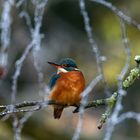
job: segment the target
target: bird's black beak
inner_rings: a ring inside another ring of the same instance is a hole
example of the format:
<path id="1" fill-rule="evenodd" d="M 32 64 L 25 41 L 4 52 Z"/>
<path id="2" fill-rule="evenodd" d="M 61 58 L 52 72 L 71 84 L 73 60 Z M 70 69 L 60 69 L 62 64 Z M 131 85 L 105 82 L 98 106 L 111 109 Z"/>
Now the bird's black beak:
<path id="1" fill-rule="evenodd" d="M 62 66 L 60 66 L 60 65 L 53 62 L 48 62 L 49 64 L 57 68 Z"/>

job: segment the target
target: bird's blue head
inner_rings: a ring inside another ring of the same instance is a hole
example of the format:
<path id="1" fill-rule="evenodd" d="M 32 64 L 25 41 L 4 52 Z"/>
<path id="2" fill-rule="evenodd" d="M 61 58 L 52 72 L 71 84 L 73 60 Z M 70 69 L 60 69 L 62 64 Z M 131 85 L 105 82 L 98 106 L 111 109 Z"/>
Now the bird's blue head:
<path id="1" fill-rule="evenodd" d="M 58 73 L 62 72 L 66 72 L 70 71 L 79 70 L 77 67 L 76 63 L 73 59 L 69 58 L 65 58 L 63 59 L 59 62 L 58 63 L 48 62 L 50 64 L 56 67 L 58 71 Z"/>

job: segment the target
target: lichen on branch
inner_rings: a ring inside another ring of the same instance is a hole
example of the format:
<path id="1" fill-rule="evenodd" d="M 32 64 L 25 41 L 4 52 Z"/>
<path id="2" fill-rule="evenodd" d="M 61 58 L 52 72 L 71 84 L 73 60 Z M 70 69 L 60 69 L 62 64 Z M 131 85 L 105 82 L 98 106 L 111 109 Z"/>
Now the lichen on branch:
<path id="1" fill-rule="evenodd" d="M 131 70 L 129 76 L 124 80 L 123 85 L 123 86 L 125 89 L 132 85 L 136 79 L 138 79 L 140 75 L 140 57 L 138 54 L 136 57 L 135 55 L 135 60 L 137 64 L 137 66 Z"/>

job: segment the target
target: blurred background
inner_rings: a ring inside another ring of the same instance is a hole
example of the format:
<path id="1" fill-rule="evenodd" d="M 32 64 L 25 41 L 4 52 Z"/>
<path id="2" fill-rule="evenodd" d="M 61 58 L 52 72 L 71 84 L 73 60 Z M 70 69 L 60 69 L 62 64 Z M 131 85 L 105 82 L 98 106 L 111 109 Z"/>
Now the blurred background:
<path id="1" fill-rule="evenodd" d="M 45 35 L 41 43 L 41 49 L 38 54 L 38 60 L 43 73 L 46 85 L 47 85 L 51 77 L 56 70 L 46 63 L 48 61 L 57 61 L 63 58 L 69 57 L 74 59 L 84 74 L 87 86 L 91 80 L 98 75 L 95 56 L 89 43 L 80 11 L 78 0 L 49 0 L 44 13 L 41 29 L 41 33 Z M 117 90 L 117 77 L 125 64 L 126 56 L 121 36 L 121 31 L 119 18 L 111 11 L 102 5 L 86 0 L 86 7 L 91 21 L 90 23 L 93 28 L 93 33 L 102 55 L 106 57 L 106 61 L 104 63 L 104 73 L 111 93 Z M 70 140 L 76 128 L 78 119 L 78 114 L 73 114 L 72 112 L 74 108 L 66 108 L 60 120 L 53 119 L 52 108 L 50 107 L 42 111 L 38 111 L 33 114 L 25 124 L 23 128 L 22 135 L 23 140 Z M 31 35 L 24 19 L 19 17 L 19 14 L 25 7 L 31 18 L 32 24 L 34 27 L 34 6 L 31 1 L 27 1 L 25 5 L 18 8 L 14 5 L 12 6 L 11 17 L 12 18 L 10 44 L 8 50 L 8 57 L 7 74 L 0 82 L 0 104 L 11 104 L 11 95 L 12 77 L 15 71 L 15 61 L 20 58 L 23 52 L 31 40 Z M 48 95 L 44 92 L 39 95 L 39 86 L 36 71 L 33 62 L 33 55 L 30 53 L 23 64 L 18 81 L 18 89 L 16 102 L 40 100 L 44 96 Z M 100 131 L 97 128 L 101 115 L 104 111 L 105 107 L 100 107 L 98 108 L 92 108 L 85 111 L 83 127 L 80 140 L 102 140 L 105 132 L 105 125 Z M 115 131 L 112 136 L 112 140 L 140 140 L 140 125 L 134 120 L 126 120 L 115 127 Z M 139 100 L 140 96 L 139 92 L 140 90 L 140 80 L 137 80 L 134 85 L 129 88 L 127 96 L 123 100 L 123 112 L 130 111 L 140 112 L 140 104 Z M 140 23 L 140 7 L 139 9 L 140 1 L 138 0 L 107 0 L 111 2 L 125 13 Z M 140 31 L 131 25 L 126 25 L 132 57 L 130 67 L 132 68 L 136 65 L 133 59 L 135 55 L 140 54 Z M 13 140 L 12 119 L 8 119 L 7 121 L 0 121 L 0 140 Z M 99 83 L 90 95 L 89 100 L 104 98 L 106 97 L 103 84 Z M 2 13 L 4 0 L 0 0 L 0 18 Z"/>

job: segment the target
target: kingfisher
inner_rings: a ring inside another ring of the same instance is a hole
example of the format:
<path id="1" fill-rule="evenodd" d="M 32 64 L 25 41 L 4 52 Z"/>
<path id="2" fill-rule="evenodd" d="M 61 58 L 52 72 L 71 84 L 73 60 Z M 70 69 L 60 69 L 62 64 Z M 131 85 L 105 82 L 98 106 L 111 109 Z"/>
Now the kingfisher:
<path id="1" fill-rule="evenodd" d="M 53 114 L 55 119 L 59 119 L 60 118 L 64 108 L 73 105 L 79 105 L 81 98 L 81 94 L 85 87 L 85 79 L 82 73 L 78 68 L 75 61 L 73 59 L 69 58 L 65 58 L 60 61 L 61 62 L 56 63 L 52 62 L 47 62 L 56 68 L 57 70 L 56 74 L 54 74 L 50 80 L 50 84 L 49 82 L 50 88 L 51 89 L 50 92 L 49 99 L 52 100 L 53 100 L 65 106 L 56 105 L 52 106 L 54 107 L 54 112 Z"/>

